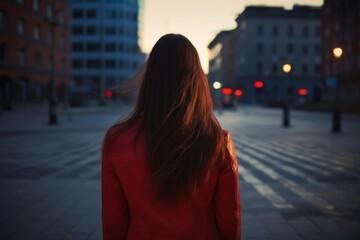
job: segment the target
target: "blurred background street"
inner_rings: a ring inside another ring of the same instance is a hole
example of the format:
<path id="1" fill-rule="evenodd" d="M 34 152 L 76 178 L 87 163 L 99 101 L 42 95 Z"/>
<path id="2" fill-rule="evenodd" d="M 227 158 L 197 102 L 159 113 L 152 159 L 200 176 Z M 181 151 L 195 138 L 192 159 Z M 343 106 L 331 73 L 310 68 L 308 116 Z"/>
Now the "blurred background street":
<path id="1" fill-rule="evenodd" d="M 216 114 L 223 127 L 231 131 L 238 156 L 243 208 L 243 240 L 281 240 L 360 239 L 360 1 L 348 0 L 156 0 L 0 0 L 0 240 L 101 239 L 100 196 L 100 153 L 102 141 L 107 128 L 130 113 L 137 96 L 139 85 L 139 70 L 144 64 L 152 47 L 161 36 L 168 33 L 184 34 L 197 48 L 204 71 L 207 76 Z"/>
<path id="2" fill-rule="evenodd" d="M 282 126 L 282 110 L 243 105 L 237 111 L 225 110 L 221 115 L 216 114 L 224 128 L 231 131 L 237 152 L 239 165 L 239 176 L 243 206 L 243 239 L 359 239 L 360 189 L 360 116 L 346 114 L 343 119 L 343 133 L 339 135 L 331 132 L 331 115 L 324 113 L 314 113 L 299 111 L 292 111 L 292 125 L 288 128 Z M 78 109 L 70 109 L 59 113 L 59 124 L 51 129 L 47 123 L 46 108 L 39 106 L 35 109 L 23 108 L 19 112 L 3 113 L 0 117 L 0 205 L 0 239 L 101 239 L 100 196 L 100 153 L 101 145 L 106 129 L 129 112 L 132 106 L 120 105 L 101 107 L 93 107 Z"/>

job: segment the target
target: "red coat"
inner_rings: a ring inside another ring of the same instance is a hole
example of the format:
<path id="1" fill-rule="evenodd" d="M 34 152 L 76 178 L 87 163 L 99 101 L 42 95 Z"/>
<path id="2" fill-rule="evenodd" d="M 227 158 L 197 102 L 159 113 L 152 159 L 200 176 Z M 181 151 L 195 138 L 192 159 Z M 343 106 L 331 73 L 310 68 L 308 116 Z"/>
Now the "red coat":
<path id="1" fill-rule="evenodd" d="M 135 126 L 118 135 L 108 153 L 103 154 L 102 167 L 102 212 L 103 240 L 117 240 L 121 239 L 138 240 L 146 239 L 151 240 L 184 240 L 241 239 L 241 210 L 237 162 L 231 138 L 229 133 L 229 151 L 222 167 L 212 176 L 207 184 L 202 187 L 197 197 L 191 200 L 181 200 L 176 207 L 170 209 L 160 203 L 155 204 L 150 201 L 156 194 L 149 191 L 148 185 L 150 179 L 145 156 L 145 138 L 141 134 L 134 152 L 134 138 L 139 126 Z"/>

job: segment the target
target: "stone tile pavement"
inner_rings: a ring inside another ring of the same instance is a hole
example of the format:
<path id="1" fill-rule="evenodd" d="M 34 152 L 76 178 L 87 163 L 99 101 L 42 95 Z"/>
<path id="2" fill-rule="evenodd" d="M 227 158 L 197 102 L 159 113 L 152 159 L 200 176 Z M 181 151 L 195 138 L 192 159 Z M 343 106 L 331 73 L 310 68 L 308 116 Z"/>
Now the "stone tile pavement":
<path id="1" fill-rule="evenodd" d="M 223 127 L 231 131 L 238 154 L 243 210 L 243 240 L 337 239 L 360 239 L 360 186 L 359 182 L 360 164 L 359 138 L 360 134 L 360 118 L 356 116 L 344 116 L 344 133 L 337 135 L 331 134 L 327 115 L 314 113 L 292 112 L 292 127 L 288 129 L 280 127 L 281 114 L 279 110 L 245 107 L 236 112 L 228 111 L 218 117 Z M 47 239 L 101 239 L 100 196 L 100 149 L 105 130 L 120 117 L 129 112 L 129 107 L 113 107 L 108 109 L 74 110 L 59 113 L 59 126 L 47 126 L 46 110 L 2 113 L 0 120 L 0 239 Z"/>

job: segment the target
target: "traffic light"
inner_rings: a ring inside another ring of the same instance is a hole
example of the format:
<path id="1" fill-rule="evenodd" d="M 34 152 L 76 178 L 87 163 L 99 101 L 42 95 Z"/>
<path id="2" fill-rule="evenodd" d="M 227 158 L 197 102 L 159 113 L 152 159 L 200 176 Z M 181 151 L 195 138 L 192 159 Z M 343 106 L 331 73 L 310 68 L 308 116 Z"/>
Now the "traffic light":
<path id="1" fill-rule="evenodd" d="M 243 95 L 243 91 L 241 89 L 237 89 L 234 91 L 234 95 L 237 97 L 241 97 Z"/>
<path id="2" fill-rule="evenodd" d="M 222 90 L 222 94 L 225 95 L 231 95 L 232 93 L 232 89 L 230 88 L 223 88 Z"/>
<path id="3" fill-rule="evenodd" d="M 111 98 L 113 94 L 111 90 L 106 90 L 105 93 L 105 97 L 107 98 Z"/>
<path id="4" fill-rule="evenodd" d="M 264 83 L 261 81 L 255 81 L 254 83 L 254 87 L 258 89 L 263 88 L 264 87 Z"/>
<path id="5" fill-rule="evenodd" d="M 305 89 L 298 89 L 298 95 L 302 96 L 306 96 L 307 94 L 307 90 Z"/>

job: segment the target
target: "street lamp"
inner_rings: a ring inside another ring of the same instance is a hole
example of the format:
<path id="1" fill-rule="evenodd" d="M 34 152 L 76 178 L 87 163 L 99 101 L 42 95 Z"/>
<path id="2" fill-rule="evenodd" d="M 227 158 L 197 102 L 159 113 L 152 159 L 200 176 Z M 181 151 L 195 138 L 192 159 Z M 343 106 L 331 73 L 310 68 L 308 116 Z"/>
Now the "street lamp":
<path id="1" fill-rule="evenodd" d="M 222 85 L 221 84 L 220 82 L 216 81 L 213 83 L 213 88 L 216 89 L 220 89 Z"/>
<path id="2" fill-rule="evenodd" d="M 51 44 L 52 61 L 50 62 L 51 66 L 51 77 L 50 84 L 49 105 L 49 123 L 50 125 L 54 125 L 58 123 L 57 119 L 56 108 L 56 91 L 55 70 L 55 61 L 56 57 L 55 50 L 55 40 L 56 36 L 55 32 L 55 28 L 59 26 L 63 20 L 63 19 L 58 20 L 54 18 L 52 16 L 50 17 L 46 17 L 45 20 L 48 24 L 52 35 Z M 63 16 L 64 12 L 65 11 L 61 9 L 57 11 L 56 11 L 54 15 L 59 14 Z"/>
<path id="3" fill-rule="evenodd" d="M 288 75 L 291 71 L 292 67 L 291 64 L 287 64 L 289 63 L 282 65 L 282 69 L 285 74 L 285 99 L 283 109 L 283 126 L 285 127 L 289 127 L 290 125 L 290 118 L 289 114 L 290 110 L 289 105 L 289 101 L 287 89 L 288 83 Z"/>
<path id="4" fill-rule="evenodd" d="M 213 84 L 213 88 L 215 89 L 214 94 L 214 98 L 215 108 L 217 108 L 220 115 L 222 115 L 222 97 L 221 90 L 220 90 L 222 86 L 222 84 L 220 82 L 216 81 Z"/>
<path id="5" fill-rule="evenodd" d="M 337 70 L 338 79 L 337 80 L 335 94 L 335 106 L 333 110 L 333 119 L 332 132 L 337 133 L 341 132 L 341 117 L 340 98 L 340 93 L 339 95 L 340 86 L 339 88 L 340 82 L 340 59 L 342 55 L 343 51 L 341 47 L 337 47 L 333 49 L 333 56 L 334 56 L 336 60 Z"/>

